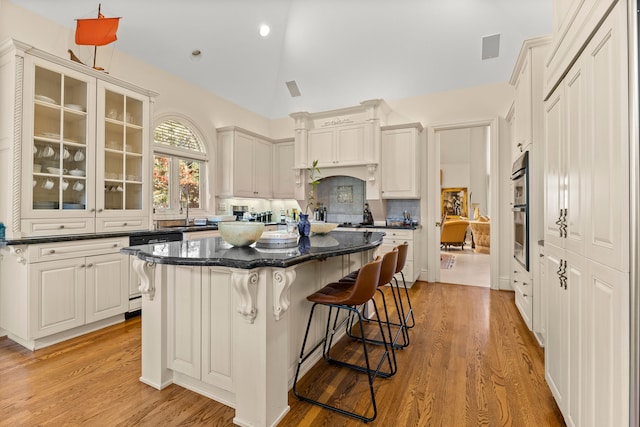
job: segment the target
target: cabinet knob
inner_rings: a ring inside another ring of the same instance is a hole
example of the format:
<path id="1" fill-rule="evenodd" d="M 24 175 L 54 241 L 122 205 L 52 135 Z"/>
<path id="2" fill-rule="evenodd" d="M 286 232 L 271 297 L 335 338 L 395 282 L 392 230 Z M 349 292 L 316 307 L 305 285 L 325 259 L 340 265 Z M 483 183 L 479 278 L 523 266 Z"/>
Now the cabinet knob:
<path id="1" fill-rule="evenodd" d="M 55 252 L 54 248 L 53 250 L 52 248 L 49 252 L 50 254 L 54 254 Z"/>
<path id="2" fill-rule="evenodd" d="M 92 268 L 93 266 L 93 264 L 91 263 L 86 266 L 88 268 Z"/>
<path id="3" fill-rule="evenodd" d="M 64 229 L 66 227 L 64 225 L 60 225 L 60 229 Z"/>
<path id="4" fill-rule="evenodd" d="M 90 213 L 91 211 L 92 213 L 96 211 L 96 210 L 97 209 L 94 208 L 90 209 Z"/>
<path id="5" fill-rule="evenodd" d="M 125 222 L 124 221 L 123 226 L 127 226 L 127 222 Z"/>
<path id="6" fill-rule="evenodd" d="M 523 297 L 526 297 L 524 298 L 528 297 L 528 294 L 523 294 Z"/>
<path id="7" fill-rule="evenodd" d="M 83 264 L 78 267 L 80 268 L 85 268 L 85 264 Z"/>
<path id="8" fill-rule="evenodd" d="M 119 246 L 118 245 L 117 243 L 116 243 L 115 242 L 113 246 L 114 248 Z"/>

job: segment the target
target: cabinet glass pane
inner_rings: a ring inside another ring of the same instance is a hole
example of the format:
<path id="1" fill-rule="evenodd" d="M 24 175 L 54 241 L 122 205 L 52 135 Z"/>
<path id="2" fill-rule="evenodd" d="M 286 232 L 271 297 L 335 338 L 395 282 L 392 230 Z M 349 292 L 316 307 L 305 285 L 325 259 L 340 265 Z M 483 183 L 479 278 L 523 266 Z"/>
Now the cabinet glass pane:
<path id="1" fill-rule="evenodd" d="M 129 210 L 138 210 L 142 209 L 142 183 L 126 183 L 125 187 L 126 191 L 126 204 L 125 208 Z"/>
<path id="2" fill-rule="evenodd" d="M 33 190 L 32 195 L 33 209 L 63 209 L 86 209 L 86 165 L 88 124 L 87 119 L 87 83 L 41 67 L 35 66 L 35 81 L 33 143 Z"/>
<path id="3" fill-rule="evenodd" d="M 126 103 L 125 122 L 130 125 L 141 126 L 143 122 L 143 104 L 141 101 L 127 97 L 126 99 Z"/>

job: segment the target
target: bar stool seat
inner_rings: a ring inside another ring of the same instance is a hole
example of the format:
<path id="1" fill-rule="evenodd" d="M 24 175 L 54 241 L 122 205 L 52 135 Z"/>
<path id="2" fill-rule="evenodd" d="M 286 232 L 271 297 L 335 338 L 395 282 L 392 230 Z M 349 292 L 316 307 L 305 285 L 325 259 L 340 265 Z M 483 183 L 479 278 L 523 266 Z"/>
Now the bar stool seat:
<path id="1" fill-rule="evenodd" d="M 371 363 L 366 340 L 361 340 L 365 365 L 351 363 L 333 358 L 330 353 L 335 333 L 342 325 L 338 326 L 338 321 L 340 310 L 348 310 L 351 315 L 357 317 L 360 328 L 361 336 L 364 336 L 363 319 L 358 307 L 372 299 L 376 315 L 379 319 L 377 306 L 373 298 L 378 285 L 382 263 L 382 259 L 378 257 L 377 259 L 368 263 L 361 268 L 355 281 L 351 284 L 335 282 L 328 285 L 308 296 L 307 300 L 313 303 L 303 341 L 294 379 L 293 390 L 295 396 L 299 399 L 366 422 L 373 421 L 377 415 L 377 409 L 373 384 L 373 380 L 377 377 L 383 377 L 381 368 L 387 361 L 389 365 L 389 376 L 393 374 L 393 365 L 388 346 L 385 344 L 384 350 L 377 363 Z M 357 413 L 302 395 L 299 391 L 297 386 L 301 365 L 321 346 L 323 346 L 323 359 L 331 364 L 350 368 L 356 371 L 366 373 L 367 375 L 373 414 L 367 417 L 368 410 L 363 413 Z M 306 345 L 315 309 L 318 305 L 329 306 L 324 338 L 305 354 Z M 385 337 L 381 322 L 377 321 L 381 335 Z M 335 309 L 332 327 L 331 325 L 332 314 Z M 345 322 L 352 316 L 348 316 L 341 323 Z"/>

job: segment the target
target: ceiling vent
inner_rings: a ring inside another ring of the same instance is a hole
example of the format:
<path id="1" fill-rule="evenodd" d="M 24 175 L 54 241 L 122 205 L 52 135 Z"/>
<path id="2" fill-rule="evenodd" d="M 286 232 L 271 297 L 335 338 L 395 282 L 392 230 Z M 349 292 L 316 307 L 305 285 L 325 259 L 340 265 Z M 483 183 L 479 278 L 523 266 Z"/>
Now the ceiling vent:
<path id="1" fill-rule="evenodd" d="M 482 60 L 498 57 L 499 55 L 500 34 L 493 34 L 495 35 L 486 36 L 482 38 Z"/>
<path id="2" fill-rule="evenodd" d="M 293 81 L 289 81 L 285 83 L 290 93 L 291 97 L 296 97 L 301 96 L 301 93 L 299 88 L 294 79 Z"/>

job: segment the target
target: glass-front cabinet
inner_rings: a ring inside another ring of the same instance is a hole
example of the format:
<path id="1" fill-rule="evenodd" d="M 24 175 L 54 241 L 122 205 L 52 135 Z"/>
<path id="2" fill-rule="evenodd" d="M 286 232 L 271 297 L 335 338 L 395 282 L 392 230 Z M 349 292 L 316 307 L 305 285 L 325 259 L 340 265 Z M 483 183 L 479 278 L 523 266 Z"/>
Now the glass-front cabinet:
<path id="1" fill-rule="evenodd" d="M 95 175 L 90 172 L 94 169 L 95 151 L 95 116 L 96 80 L 84 74 L 35 58 L 28 58 L 25 62 L 25 80 L 23 98 L 24 125 L 23 130 L 23 221 L 31 234 L 44 234 L 54 232 L 91 232 L 96 227 L 93 218 L 95 210 L 94 193 L 91 189 L 95 187 Z M 63 218 L 72 218 L 77 220 L 67 223 L 60 223 Z"/>
<path id="2" fill-rule="evenodd" d="M 96 190 L 98 217 L 130 220 L 122 223 L 125 227 L 133 221 L 141 221 L 147 216 L 146 207 L 148 195 L 146 187 L 143 183 L 143 177 L 149 175 L 147 157 L 143 154 L 148 151 L 148 118 L 149 100 L 136 93 L 105 82 L 98 82 L 98 143 L 100 155 L 97 156 L 97 170 L 99 186 Z M 112 222 L 108 220 L 102 221 L 98 220 L 98 227 L 109 229 Z"/>
<path id="3" fill-rule="evenodd" d="M 13 112 L 12 116 L 5 115 L 0 120 L 0 169 L 8 172 L 0 175 L 0 187 L 11 190 L 0 195 L 0 222 L 7 224 L 7 237 L 20 237 L 149 229 L 150 221 L 150 180 L 143 177 L 150 176 L 149 133 L 151 100 L 156 94 L 81 64 L 51 55 L 15 41 L 9 41 L 0 47 L 0 82 L 3 94 L 15 94 L 0 99 L 0 109 Z"/>

